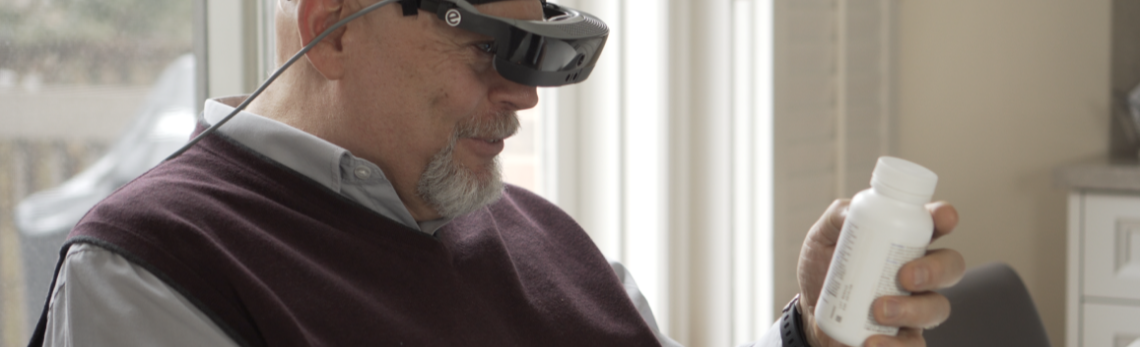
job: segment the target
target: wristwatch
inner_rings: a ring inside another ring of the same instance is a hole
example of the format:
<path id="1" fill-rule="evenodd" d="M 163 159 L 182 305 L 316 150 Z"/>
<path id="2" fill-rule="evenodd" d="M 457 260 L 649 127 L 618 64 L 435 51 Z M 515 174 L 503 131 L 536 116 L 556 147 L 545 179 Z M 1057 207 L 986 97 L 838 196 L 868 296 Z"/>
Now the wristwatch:
<path id="1" fill-rule="evenodd" d="M 783 311 L 780 323 L 781 327 L 780 331 L 783 347 L 810 347 L 807 341 L 802 322 L 802 316 L 797 304 L 800 298 L 798 293 L 783 309 Z"/>

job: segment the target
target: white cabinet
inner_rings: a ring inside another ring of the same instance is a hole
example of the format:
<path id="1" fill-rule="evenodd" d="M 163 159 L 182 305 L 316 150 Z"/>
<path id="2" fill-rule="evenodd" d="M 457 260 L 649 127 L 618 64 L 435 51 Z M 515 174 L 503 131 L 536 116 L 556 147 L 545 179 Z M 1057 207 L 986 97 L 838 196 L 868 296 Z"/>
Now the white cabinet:
<path id="1" fill-rule="evenodd" d="M 1140 306 L 1118 305 L 1110 305 L 1090 303 L 1084 305 L 1083 311 L 1085 318 L 1081 336 L 1082 346 L 1128 347 L 1136 342 L 1140 342 Z"/>
<path id="2" fill-rule="evenodd" d="M 1140 193 L 1107 193 L 1098 191 L 1078 190 L 1071 193 L 1069 201 L 1069 213 L 1067 319 L 1067 347 L 1128 347 L 1140 339 Z"/>

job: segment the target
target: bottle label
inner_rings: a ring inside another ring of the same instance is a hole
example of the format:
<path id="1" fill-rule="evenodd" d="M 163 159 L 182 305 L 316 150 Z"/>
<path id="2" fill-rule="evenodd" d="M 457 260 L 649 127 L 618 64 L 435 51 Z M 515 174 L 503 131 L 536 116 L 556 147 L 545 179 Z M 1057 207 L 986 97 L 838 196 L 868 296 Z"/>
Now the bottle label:
<path id="1" fill-rule="evenodd" d="M 843 323 L 843 314 L 848 310 L 848 306 L 853 287 L 853 283 L 847 280 L 848 265 L 852 260 L 853 252 L 859 238 L 859 226 L 850 216 L 843 227 L 829 270 L 824 286 L 825 294 L 819 299 L 831 308 L 823 318 L 832 320 L 838 323 Z"/>
<path id="2" fill-rule="evenodd" d="M 899 284 L 897 278 L 898 271 L 905 263 L 918 258 L 925 254 L 925 247 L 918 247 L 908 246 L 892 243 L 889 249 L 886 261 L 877 286 L 874 297 L 889 296 L 901 296 L 910 295 L 910 293 L 904 290 Z M 898 327 L 890 327 L 877 324 L 873 316 L 873 312 L 869 310 L 865 328 L 876 333 L 891 335 L 897 335 Z"/>
<path id="3" fill-rule="evenodd" d="M 827 280 L 825 289 L 828 295 L 834 298 L 840 299 L 840 303 L 841 309 L 845 310 L 846 302 L 850 294 L 851 285 L 844 285 L 846 282 L 847 266 L 852 255 L 853 249 L 857 242 L 859 230 L 859 226 L 854 221 L 849 221 L 845 224 L 841 234 L 841 238 L 838 244 L 838 249 L 834 252 L 831 268 L 831 274 Z"/>

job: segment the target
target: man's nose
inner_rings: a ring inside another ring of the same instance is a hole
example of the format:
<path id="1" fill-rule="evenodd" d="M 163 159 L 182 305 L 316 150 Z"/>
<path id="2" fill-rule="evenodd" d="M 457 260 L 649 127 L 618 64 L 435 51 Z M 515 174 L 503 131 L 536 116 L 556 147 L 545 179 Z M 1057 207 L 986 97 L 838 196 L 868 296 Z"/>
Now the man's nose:
<path id="1" fill-rule="evenodd" d="M 538 101 L 537 91 L 536 87 L 522 84 L 508 80 L 503 77 L 496 72 L 494 78 L 496 81 L 490 91 L 490 97 L 492 102 L 512 111 L 528 109 L 535 107 Z"/>

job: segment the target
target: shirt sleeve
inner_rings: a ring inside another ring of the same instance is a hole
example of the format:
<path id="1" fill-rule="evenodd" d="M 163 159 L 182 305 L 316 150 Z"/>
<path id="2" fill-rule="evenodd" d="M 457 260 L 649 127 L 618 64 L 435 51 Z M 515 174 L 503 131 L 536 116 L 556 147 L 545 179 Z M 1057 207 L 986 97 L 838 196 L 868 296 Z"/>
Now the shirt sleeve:
<path id="1" fill-rule="evenodd" d="M 621 263 L 615 260 L 609 260 L 610 265 L 621 282 L 627 294 L 630 298 L 639 313 L 653 332 L 657 338 L 662 347 L 682 347 L 682 345 L 661 333 L 651 309 L 632 276 Z"/>
<path id="2" fill-rule="evenodd" d="M 782 347 L 782 341 L 780 337 L 779 321 L 777 320 L 765 333 L 761 338 L 755 342 L 741 346 L 742 347 Z"/>
<path id="3" fill-rule="evenodd" d="M 59 271 L 49 304 L 44 346 L 59 346 L 238 346 L 220 328 L 183 296 L 145 269 L 106 249 L 89 244 L 78 244 L 70 248 Z"/>
<path id="4" fill-rule="evenodd" d="M 621 281 L 628 295 L 635 306 L 639 313 L 649 326 L 663 347 L 682 347 L 682 345 L 663 334 L 656 323 L 654 315 L 647 301 L 642 294 L 632 276 L 622 264 L 615 260 L 609 260 L 609 263 Z M 772 327 L 765 332 L 761 339 L 749 344 L 743 345 L 739 347 L 782 347 L 782 342 L 780 338 L 779 322 L 775 322 Z"/>

